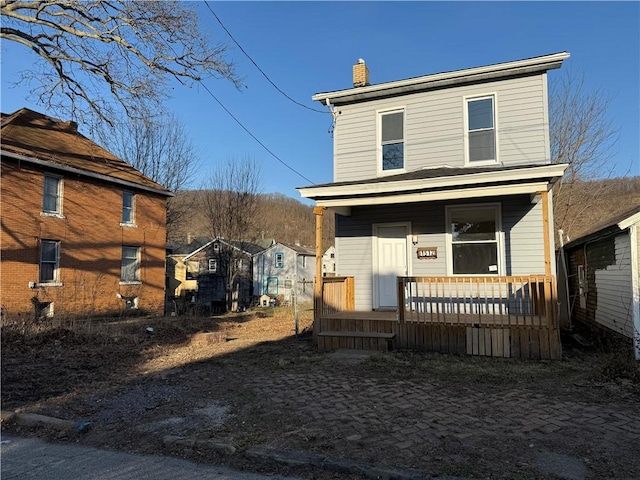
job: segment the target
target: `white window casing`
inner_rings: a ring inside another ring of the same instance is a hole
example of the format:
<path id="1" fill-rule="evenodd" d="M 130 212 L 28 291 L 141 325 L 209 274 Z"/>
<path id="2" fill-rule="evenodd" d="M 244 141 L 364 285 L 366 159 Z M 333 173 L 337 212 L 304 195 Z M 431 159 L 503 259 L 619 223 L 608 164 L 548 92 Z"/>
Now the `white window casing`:
<path id="1" fill-rule="evenodd" d="M 489 93 L 484 95 L 465 97 L 463 99 L 464 131 L 464 147 L 465 165 L 472 166 L 493 165 L 499 163 L 498 120 L 497 93 Z"/>
<path id="2" fill-rule="evenodd" d="M 391 109 L 380 110 L 376 112 L 377 118 L 377 171 L 379 176 L 402 173 L 406 171 L 406 107 L 402 106 Z"/>

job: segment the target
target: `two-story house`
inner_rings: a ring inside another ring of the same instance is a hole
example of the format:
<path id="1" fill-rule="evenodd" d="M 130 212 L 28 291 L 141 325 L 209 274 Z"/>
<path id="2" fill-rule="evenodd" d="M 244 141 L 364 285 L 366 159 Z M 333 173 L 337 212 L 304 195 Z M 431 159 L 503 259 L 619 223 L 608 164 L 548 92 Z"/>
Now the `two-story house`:
<path id="1" fill-rule="evenodd" d="M 162 314 L 164 305 L 166 220 L 166 200 L 172 193 L 78 132 L 76 122 L 64 122 L 27 109 L 21 109 L 9 115 L 3 115 L 0 129 L 1 141 L 1 174 L 0 203 L 2 215 L 0 288 L 3 315 L 14 316 L 92 315 L 118 313 L 127 308 Z"/>
<path id="2" fill-rule="evenodd" d="M 314 252 L 303 246 L 294 244 L 287 244 L 278 242 L 254 255 L 253 263 L 254 267 L 253 273 L 254 295 L 257 299 L 265 295 L 274 298 L 279 297 L 284 303 L 291 303 L 296 295 L 298 302 L 312 301 L 313 297 L 313 284 L 316 273 L 316 256 Z"/>
<path id="3" fill-rule="evenodd" d="M 313 99 L 328 107 L 334 118 L 334 183 L 298 188 L 303 197 L 315 200 L 318 219 L 327 207 L 336 211 L 336 278 L 318 284 L 314 333 L 321 349 L 342 347 L 363 348 L 390 341 L 401 347 L 495 356 L 560 358 L 560 346 L 556 315 L 553 221 L 550 188 L 563 175 L 566 165 L 551 164 L 546 71 L 559 68 L 569 53 L 557 54 L 371 85 L 367 66 L 361 59 L 353 68 L 354 88 L 313 95 Z M 344 288 L 337 285 L 341 275 L 345 279 Z M 376 332 L 380 335 L 367 336 L 362 332 Z"/>

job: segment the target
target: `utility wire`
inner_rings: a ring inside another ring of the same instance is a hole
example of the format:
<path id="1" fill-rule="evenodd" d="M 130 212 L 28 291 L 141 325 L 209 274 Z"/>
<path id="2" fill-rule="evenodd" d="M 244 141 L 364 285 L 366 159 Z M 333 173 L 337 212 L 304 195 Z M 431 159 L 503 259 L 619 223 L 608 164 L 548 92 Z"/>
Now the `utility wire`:
<path id="1" fill-rule="evenodd" d="M 204 83 L 202 80 L 196 80 L 205 90 L 225 111 L 228 115 L 264 149 L 279 162 L 287 168 L 311 184 L 315 183 L 293 168 L 272 151 L 262 142 L 246 127 L 242 124 L 238 118 L 233 115 L 211 91 Z M 171 44 L 165 40 L 163 36 L 159 34 L 159 37 L 162 38 L 167 45 L 174 53 L 177 57 L 177 53 Z"/>
<path id="2" fill-rule="evenodd" d="M 215 18 L 228 35 L 238 47 L 253 64 L 273 87 L 285 97 L 292 102 L 306 109 L 319 113 L 325 114 L 329 113 L 329 112 L 312 108 L 297 101 L 291 97 L 278 87 L 243 48 L 226 27 L 212 9 L 207 0 L 203 3 L 205 3 L 211 13 Z"/>
<path id="3" fill-rule="evenodd" d="M 227 113 L 240 127 L 244 130 L 261 146 L 271 155 L 278 161 L 290 170 L 305 180 L 312 184 L 315 183 L 296 170 L 280 158 L 263 143 L 246 127 L 241 123 L 239 119 L 234 116 L 220 101 L 209 89 L 202 81 L 198 81 L 201 85 L 209 94 Z"/>

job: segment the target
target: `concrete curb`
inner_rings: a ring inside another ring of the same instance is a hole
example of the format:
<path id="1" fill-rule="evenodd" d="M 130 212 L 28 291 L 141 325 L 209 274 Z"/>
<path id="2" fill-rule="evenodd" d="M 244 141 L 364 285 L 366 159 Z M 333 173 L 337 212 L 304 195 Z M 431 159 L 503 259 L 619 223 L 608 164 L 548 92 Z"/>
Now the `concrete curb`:
<path id="1" fill-rule="evenodd" d="M 373 480 L 466 480 L 459 477 L 433 477 L 420 470 L 399 468 L 383 465 L 370 465 L 349 460 L 329 457 L 324 455 L 295 451 L 287 451 L 262 447 L 251 447 L 244 451 L 244 456 L 251 460 L 269 463 L 270 462 L 295 467 L 315 467 L 323 470 L 346 474 L 357 474 Z"/>

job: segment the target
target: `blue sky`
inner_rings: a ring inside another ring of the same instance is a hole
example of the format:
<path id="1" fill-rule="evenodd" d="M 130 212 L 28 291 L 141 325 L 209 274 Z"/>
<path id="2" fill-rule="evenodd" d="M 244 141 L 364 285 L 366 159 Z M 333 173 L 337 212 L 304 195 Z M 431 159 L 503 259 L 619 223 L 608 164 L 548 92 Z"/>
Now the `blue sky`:
<path id="1" fill-rule="evenodd" d="M 585 75 L 587 88 L 603 88 L 613 96 L 609 114 L 620 134 L 614 158 L 615 175 L 640 175 L 640 2 L 230 2 L 211 2 L 211 6 L 234 37 L 278 86 L 297 101 L 316 109 L 326 110 L 310 100 L 313 93 L 351 88 L 351 69 L 357 58 L 364 58 L 370 70 L 371 83 L 376 83 L 566 51 L 572 56 L 562 67 Z M 229 58 L 235 62 L 246 86 L 240 92 L 223 80 L 207 80 L 206 85 L 229 110 L 258 138 L 281 159 L 306 178 L 301 177 L 280 163 L 255 142 L 202 88 L 174 87 L 167 107 L 185 123 L 199 152 L 205 171 L 232 157 L 252 156 L 262 166 L 263 192 L 277 192 L 300 199 L 294 187 L 332 181 L 332 139 L 329 133 L 331 123 L 329 114 L 312 112 L 292 103 L 275 90 L 228 37 L 203 3 L 197 3 L 203 28 L 215 40 L 229 43 Z M 42 112 L 44 108 L 27 100 L 26 88 L 8 88 L 17 78 L 17 72 L 34 61 L 31 53 L 3 42 L 1 111 L 8 113 L 25 106 Z M 549 76 L 550 84 L 563 73 L 554 69 Z"/>

